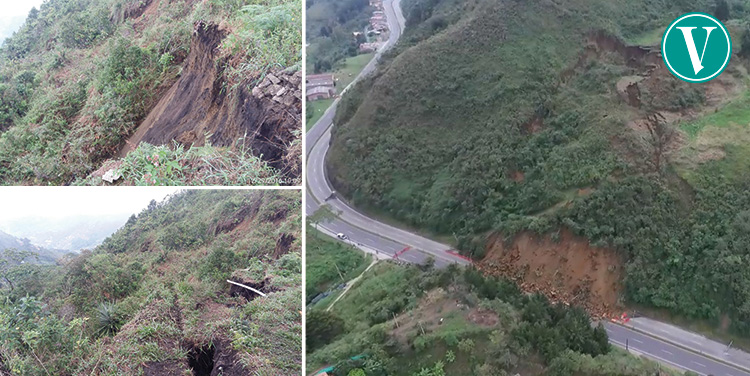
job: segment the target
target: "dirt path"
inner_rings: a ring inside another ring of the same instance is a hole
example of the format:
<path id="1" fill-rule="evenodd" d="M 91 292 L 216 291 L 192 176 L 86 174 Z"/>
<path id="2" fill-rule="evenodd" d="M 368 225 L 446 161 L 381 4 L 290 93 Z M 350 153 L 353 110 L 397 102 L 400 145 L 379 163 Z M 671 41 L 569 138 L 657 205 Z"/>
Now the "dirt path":
<path id="1" fill-rule="evenodd" d="M 379 260 L 376 257 L 371 264 L 359 275 L 355 278 L 346 283 L 348 284 L 347 285 L 343 292 L 334 300 L 326 310 L 327 312 L 331 310 L 336 303 L 337 302 L 344 296 L 357 281 L 361 279 L 363 275 L 375 265 Z"/>

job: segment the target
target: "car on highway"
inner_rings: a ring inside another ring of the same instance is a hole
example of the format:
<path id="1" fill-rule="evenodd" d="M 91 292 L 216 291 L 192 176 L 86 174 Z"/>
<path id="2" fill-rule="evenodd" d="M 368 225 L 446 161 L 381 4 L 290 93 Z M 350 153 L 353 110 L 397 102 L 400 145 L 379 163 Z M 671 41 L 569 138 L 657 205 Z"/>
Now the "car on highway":
<path id="1" fill-rule="evenodd" d="M 338 239 L 343 240 L 347 240 L 349 239 L 348 236 L 342 233 L 339 233 L 336 235 Z"/>

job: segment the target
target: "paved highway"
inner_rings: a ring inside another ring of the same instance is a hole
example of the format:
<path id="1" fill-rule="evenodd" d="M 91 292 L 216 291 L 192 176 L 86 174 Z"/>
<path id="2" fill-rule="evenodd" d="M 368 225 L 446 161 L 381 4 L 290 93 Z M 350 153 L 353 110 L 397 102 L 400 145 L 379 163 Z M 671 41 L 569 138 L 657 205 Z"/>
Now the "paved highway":
<path id="1" fill-rule="evenodd" d="M 626 342 L 630 351 L 647 357 L 672 367 L 691 371 L 701 375 L 728 376 L 750 376 L 750 372 L 745 371 L 705 356 L 642 333 L 635 331 L 623 326 L 606 322 L 605 326 L 611 343 L 622 348 L 626 348 Z"/>
<path id="2" fill-rule="evenodd" d="M 328 204 L 338 214 L 338 218 L 319 226 L 333 233 L 345 233 L 355 245 L 375 250 L 390 255 L 398 255 L 399 259 L 410 262 L 423 262 L 431 256 L 435 260 L 436 266 L 443 266 L 450 263 L 469 264 L 467 260 L 447 252 L 451 247 L 371 219 L 354 209 L 335 194 L 325 175 L 325 157 L 329 147 L 333 117 L 339 101 L 337 98 L 321 118 L 306 135 L 307 173 L 307 213 L 313 213 L 323 204 Z M 388 0 L 383 2 L 390 30 L 389 39 L 357 77 L 352 84 L 374 70 L 376 63 L 382 53 L 394 45 L 399 38 L 405 22 L 400 7 L 399 0 Z M 341 93 L 346 93 L 347 87 Z"/>
<path id="3" fill-rule="evenodd" d="M 451 247 L 369 218 L 353 208 L 334 192 L 326 177 L 325 158 L 330 143 L 332 122 L 339 101 L 337 98 L 322 117 L 306 134 L 307 176 L 306 209 L 308 214 L 313 214 L 322 204 L 328 204 L 338 214 L 336 219 L 318 225 L 319 230 L 334 237 L 337 233 L 344 233 L 350 238 L 347 242 L 380 258 L 394 257 L 404 262 L 423 263 L 430 257 L 434 258 L 436 267 L 442 267 L 452 263 L 467 265 L 471 263 L 463 258 L 448 252 Z M 695 372 L 701 375 L 728 376 L 750 376 L 750 372 L 745 371 L 702 355 L 697 351 L 690 351 L 683 348 L 694 349 L 681 341 L 680 336 L 667 337 L 660 333 L 649 336 L 630 328 L 607 322 L 605 326 L 612 344 L 625 348 L 627 343 L 630 351 L 650 358 L 671 367 Z M 388 41 L 365 67 L 352 84 L 373 71 L 381 54 L 396 43 L 405 24 L 398 0 L 385 0 L 384 6 L 391 33 Z M 670 343 L 653 337 L 666 338 Z M 346 93 L 347 87 L 340 94 Z M 672 343 L 680 343 L 678 347 Z"/>

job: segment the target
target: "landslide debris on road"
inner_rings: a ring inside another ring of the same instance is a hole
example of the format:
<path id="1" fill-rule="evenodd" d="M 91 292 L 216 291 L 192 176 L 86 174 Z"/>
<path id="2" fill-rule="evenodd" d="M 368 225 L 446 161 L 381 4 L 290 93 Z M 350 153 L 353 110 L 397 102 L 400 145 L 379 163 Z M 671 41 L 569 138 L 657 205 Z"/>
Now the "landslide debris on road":
<path id="1" fill-rule="evenodd" d="M 622 312 L 619 303 L 622 290 L 623 269 L 621 259 L 614 251 L 591 246 L 587 240 L 575 236 L 566 230 L 561 230 L 558 240 L 553 240 L 552 235 L 541 237 L 528 232 L 521 233 L 508 243 L 500 235 L 495 235 L 488 241 L 487 254 L 477 266 L 479 270 L 489 275 L 505 277 L 516 282 L 523 291 L 531 293 L 543 293 L 550 301 L 580 306 L 586 309 L 595 319 L 611 317 Z"/>
<path id="2" fill-rule="evenodd" d="M 260 77 L 248 77 L 241 81 L 236 91 L 227 87 L 226 68 L 230 62 L 219 57 L 219 46 L 226 34 L 218 25 L 197 22 L 194 29 L 190 51 L 180 78 L 151 111 L 135 132 L 123 146 L 119 154 L 122 158 L 143 142 L 155 145 L 170 144 L 173 140 L 185 146 L 203 146 L 207 142 L 214 146 L 227 147 L 250 151 L 289 178 L 298 178 L 301 170 L 301 150 L 291 145 L 299 140 L 301 125 L 301 72 L 290 70 L 277 70 Z"/>

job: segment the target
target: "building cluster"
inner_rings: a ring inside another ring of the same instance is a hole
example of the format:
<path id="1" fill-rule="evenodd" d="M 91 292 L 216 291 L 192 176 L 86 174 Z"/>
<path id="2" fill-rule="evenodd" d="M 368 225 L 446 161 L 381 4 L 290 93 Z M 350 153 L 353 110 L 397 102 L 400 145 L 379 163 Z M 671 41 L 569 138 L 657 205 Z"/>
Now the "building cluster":
<path id="1" fill-rule="evenodd" d="M 329 73 L 324 74 L 310 75 L 306 75 L 306 97 L 308 101 L 312 101 L 332 98 L 336 94 L 334 74 Z"/>
<path id="2" fill-rule="evenodd" d="M 375 52 L 383 45 L 383 38 L 382 34 L 389 30 L 387 21 L 383 6 L 383 0 L 369 0 L 369 5 L 374 9 L 368 29 L 365 36 L 374 38 L 369 38 L 370 41 L 364 42 L 359 44 L 359 53 L 368 53 Z M 329 73 L 324 74 L 308 75 L 306 78 L 306 97 L 307 101 L 313 101 L 332 98 L 336 95 L 335 78 L 333 74 Z M 354 38 L 360 40 L 364 32 L 356 31 L 352 33 Z"/>

